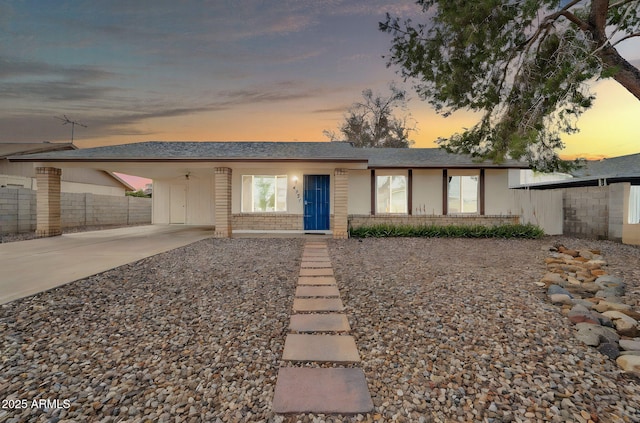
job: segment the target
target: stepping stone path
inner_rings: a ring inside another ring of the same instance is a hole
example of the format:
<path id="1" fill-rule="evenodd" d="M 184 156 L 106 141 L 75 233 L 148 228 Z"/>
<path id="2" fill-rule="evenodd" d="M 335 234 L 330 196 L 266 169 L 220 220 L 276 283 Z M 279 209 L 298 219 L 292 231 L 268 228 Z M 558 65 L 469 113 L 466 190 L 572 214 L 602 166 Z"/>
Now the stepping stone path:
<path id="1" fill-rule="evenodd" d="M 598 250 L 572 250 L 561 245 L 550 248 L 550 257 L 545 258 L 548 273 L 536 284 L 546 288 L 549 299 L 553 304 L 561 307 L 562 311 L 575 326 L 577 339 L 588 345 L 595 347 L 603 354 L 616 361 L 623 370 L 640 375 L 640 312 L 633 309 L 632 305 L 625 303 L 625 284 L 622 279 L 608 274 L 607 263 Z"/>
<path id="2" fill-rule="evenodd" d="M 348 334 L 351 328 L 348 322 L 335 280 L 326 242 L 306 242 L 302 257 L 302 261 L 289 329 L 291 333 L 287 335 L 283 353 L 283 360 L 291 363 L 294 367 L 283 367 L 279 369 L 273 402 L 273 411 L 280 414 L 293 413 L 348 414 L 366 413 L 373 410 L 373 404 L 362 368 L 352 366 L 360 362 L 360 356 L 354 338 Z M 319 367 L 322 365 L 331 365 L 334 367 Z"/>

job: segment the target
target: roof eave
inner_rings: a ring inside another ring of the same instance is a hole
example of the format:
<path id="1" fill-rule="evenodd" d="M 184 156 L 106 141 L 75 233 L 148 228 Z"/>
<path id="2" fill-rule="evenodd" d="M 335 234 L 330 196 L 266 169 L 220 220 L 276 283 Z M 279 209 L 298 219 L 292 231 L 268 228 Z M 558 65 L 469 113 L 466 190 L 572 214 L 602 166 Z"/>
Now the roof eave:
<path id="1" fill-rule="evenodd" d="M 9 156 L 8 160 L 14 162 L 45 162 L 68 163 L 74 162 L 78 163 L 87 162 L 93 163 L 100 162 L 140 163 L 143 162 L 333 162 L 356 163 L 367 163 L 368 159 L 338 158 L 222 158 L 218 157 L 196 158 L 151 158 L 147 157 L 143 158 L 49 158 L 38 157 L 28 158 L 17 156 Z"/>

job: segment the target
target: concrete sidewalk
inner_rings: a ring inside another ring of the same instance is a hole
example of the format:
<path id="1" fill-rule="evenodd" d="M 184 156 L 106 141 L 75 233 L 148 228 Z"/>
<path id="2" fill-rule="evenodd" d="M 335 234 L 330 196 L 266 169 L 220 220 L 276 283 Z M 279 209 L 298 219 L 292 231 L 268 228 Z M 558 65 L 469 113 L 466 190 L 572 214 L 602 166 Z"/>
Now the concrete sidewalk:
<path id="1" fill-rule="evenodd" d="M 129 263 L 192 243 L 213 236 L 213 227 L 202 227 L 178 225 L 150 225 L 68 234 L 54 237 L 0 244 L 0 304 L 31 295 Z"/>

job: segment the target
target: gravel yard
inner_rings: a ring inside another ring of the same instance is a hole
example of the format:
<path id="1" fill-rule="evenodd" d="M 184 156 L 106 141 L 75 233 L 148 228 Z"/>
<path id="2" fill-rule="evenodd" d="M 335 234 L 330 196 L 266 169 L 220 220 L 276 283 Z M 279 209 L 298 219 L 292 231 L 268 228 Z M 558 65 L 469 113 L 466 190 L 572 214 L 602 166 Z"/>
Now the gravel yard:
<path id="1" fill-rule="evenodd" d="M 275 416 L 271 411 L 271 402 L 289 321 L 304 239 L 254 239 L 206 240 L 125 266 L 37 295 L 0 306 L 0 422 L 101 421 L 233 422 L 240 421 L 387 421 L 424 422 L 522 421 L 593 422 L 640 421 L 640 383 L 636 377 L 623 374 L 611 360 L 573 338 L 571 324 L 534 283 L 545 273 L 543 246 L 562 241 L 566 246 L 601 249 L 611 272 L 627 281 L 627 299 L 640 306 L 640 249 L 610 242 L 557 238 L 537 240 L 397 239 L 327 240 L 337 281 L 360 353 L 375 408 L 371 414 L 355 416 Z"/>

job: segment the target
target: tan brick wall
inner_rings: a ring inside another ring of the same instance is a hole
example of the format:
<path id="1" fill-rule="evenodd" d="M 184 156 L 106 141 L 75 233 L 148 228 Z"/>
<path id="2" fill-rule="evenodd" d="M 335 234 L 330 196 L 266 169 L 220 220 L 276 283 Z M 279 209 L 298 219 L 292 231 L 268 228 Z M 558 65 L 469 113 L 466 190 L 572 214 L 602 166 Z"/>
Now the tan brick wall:
<path id="1" fill-rule="evenodd" d="M 432 225 L 441 226 L 457 225 L 466 226 L 478 225 L 489 226 L 493 226 L 507 224 L 516 224 L 520 221 L 518 216 L 481 216 L 477 215 L 469 216 L 430 216 L 420 215 L 416 216 L 398 215 L 377 215 L 373 216 L 367 215 L 349 215 L 349 221 L 350 227 L 355 228 L 366 226 L 381 224 L 409 225 L 420 226 L 428 226 Z"/>
<path id="2" fill-rule="evenodd" d="M 303 230 L 303 216 L 299 214 L 273 213 L 241 213 L 232 215 L 232 226 L 234 230 Z"/>
<path id="3" fill-rule="evenodd" d="M 348 238 L 348 169 L 335 169 L 334 176 L 334 217 L 332 229 L 333 229 L 333 238 Z"/>
<path id="4" fill-rule="evenodd" d="M 232 230 L 231 207 L 232 188 L 231 185 L 232 170 L 229 168 L 214 168 L 215 178 L 215 205 L 214 209 L 215 219 L 215 228 L 214 237 L 219 238 L 227 238 L 231 237 Z"/>
<path id="5" fill-rule="evenodd" d="M 36 167 L 36 176 L 38 188 L 36 198 L 37 206 L 36 229 L 36 236 L 41 237 L 59 236 L 62 232 L 61 227 L 61 204 L 60 206 L 61 194 L 60 188 L 61 182 L 61 169 L 48 167 Z"/>

